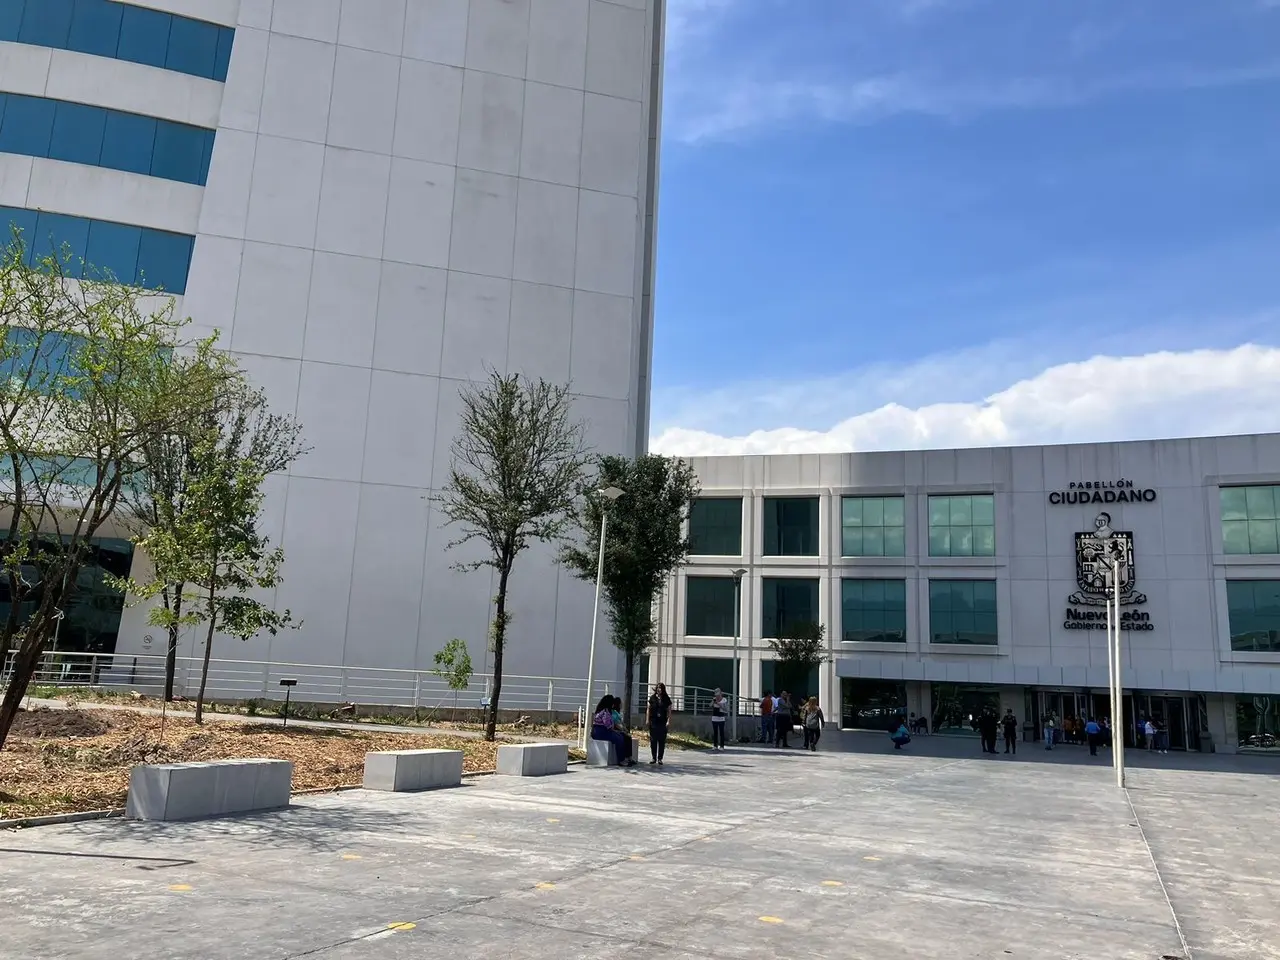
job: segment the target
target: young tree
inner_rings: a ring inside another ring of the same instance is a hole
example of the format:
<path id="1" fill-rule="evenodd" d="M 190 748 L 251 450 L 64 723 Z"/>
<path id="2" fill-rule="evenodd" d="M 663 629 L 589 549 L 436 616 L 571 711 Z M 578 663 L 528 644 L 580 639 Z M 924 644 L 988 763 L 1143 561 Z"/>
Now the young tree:
<path id="1" fill-rule="evenodd" d="M 265 481 L 269 475 L 284 469 L 303 453 L 300 425 L 294 418 L 271 413 L 264 393 L 241 378 L 228 380 L 218 392 L 214 403 L 168 441 L 144 448 L 144 457 L 153 457 L 157 472 L 177 473 L 181 498 L 151 505 L 155 525 L 136 541 L 152 560 L 155 573 L 150 581 L 133 587 L 142 599 L 168 593 L 172 602 L 152 608 L 150 622 L 169 630 L 171 639 L 182 627 L 205 625 L 205 641 L 195 720 L 201 723 L 213 642 L 218 631 L 246 641 L 265 629 L 272 634 L 294 625 L 289 610 L 277 611 L 248 594 L 276 588 L 282 580 L 283 553 L 259 529 Z"/>
<path id="2" fill-rule="evenodd" d="M 788 636 L 767 641 L 776 655 L 778 672 L 776 682 L 780 689 L 807 685 L 811 670 L 829 660 L 827 647 L 825 627 L 821 624 L 813 622 L 794 623 L 785 631 Z"/>
<path id="3" fill-rule="evenodd" d="M 465 571 L 488 566 L 498 573 L 498 585 L 492 631 L 493 679 L 484 737 L 491 742 L 495 737 L 506 635 L 512 616 L 506 605 L 510 578 L 516 557 L 534 541 L 557 541 L 567 526 L 588 460 L 584 448 L 584 424 L 570 420 L 569 388 L 492 371 L 485 385 L 463 387 L 460 430 L 453 443 L 449 478 L 438 500 L 447 524 L 456 524 L 461 532 L 450 548 L 478 539 L 486 545 L 490 555 L 484 560 L 454 565 Z"/>
<path id="4" fill-rule="evenodd" d="M 5 525 L 0 553 L 11 611 L 0 629 L 0 651 L 17 647 L 9 683 L 0 706 L 0 747 L 4 743 L 23 697 L 92 552 L 93 541 L 111 523 L 140 470 L 140 452 L 149 441 L 191 418 L 199 392 L 173 375 L 173 357 L 185 322 L 174 317 L 172 301 L 150 314 L 140 307 L 139 291 L 112 283 L 65 252 L 27 262 L 24 241 L 18 233 L 0 252 L 0 514 Z"/>
<path id="5" fill-rule="evenodd" d="M 153 530 L 174 529 L 188 509 L 188 491 L 197 467 L 194 457 L 194 448 L 209 421 L 207 417 L 199 417 L 180 425 L 176 431 L 149 438 L 143 446 L 140 458 L 145 467 L 125 493 L 139 540 Z M 177 384 L 188 383 L 191 390 L 200 390 L 199 402 L 203 411 L 215 411 L 231 403 L 236 392 L 243 388 L 243 375 L 228 355 L 213 350 L 217 335 L 202 343 L 195 353 L 176 356 L 171 374 Z M 163 699 L 172 702 L 178 644 L 182 627 L 186 584 L 182 580 L 170 582 L 164 578 L 171 572 L 153 569 L 153 578 L 165 615 L 149 617 L 152 625 L 165 625 L 167 636 Z"/>
<path id="6" fill-rule="evenodd" d="M 445 681 L 454 694 L 453 720 L 457 720 L 457 710 L 458 694 L 469 687 L 473 671 L 473 666 L 465 641 L 455 637 L 434 655 L 435 668 L 431 671 L 433 675 Z"/>
<path id="7" fill-rule="evenodd" d="M 625 654 L 625 716 L 632 717 L 636 660 L 654 640 L 653 604 L 656 595 L 671 572 L 686 561 L 690 545 L 684 531 L 684 521 L 700 490 L 693 468 L 683 460 L 650 454 L 634 459 L 610 455 L 598 459 L 596 477 L 584 487 L 576 519 L 583 543 L 567 545 L 562 552 L 562 561 L 581 579 L 594 582 L 598 571 L 602 511 L 608 512 L 602 587 L 614 645 Z M 592 493 L 608 487 L 620 488 L 624 494 L 613 502 Z"/>

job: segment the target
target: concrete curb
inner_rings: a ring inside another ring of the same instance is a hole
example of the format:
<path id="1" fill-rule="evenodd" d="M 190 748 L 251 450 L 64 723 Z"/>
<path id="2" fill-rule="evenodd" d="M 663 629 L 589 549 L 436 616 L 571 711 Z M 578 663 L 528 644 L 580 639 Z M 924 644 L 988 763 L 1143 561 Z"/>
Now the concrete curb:
<path id="1" fill-rule="evenodd" d="M 124 807 L 101 810 L 80 812 L 11 819 L 0 820 L 0 829 L 18 829 L 104 819 L 115 817 L 123 817 L 125 812 Z"/>

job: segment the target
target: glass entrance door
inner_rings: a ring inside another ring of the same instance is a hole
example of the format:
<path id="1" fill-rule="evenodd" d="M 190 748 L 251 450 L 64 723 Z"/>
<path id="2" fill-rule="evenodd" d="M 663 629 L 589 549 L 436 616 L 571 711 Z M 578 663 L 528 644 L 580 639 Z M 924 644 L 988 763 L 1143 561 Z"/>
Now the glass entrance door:
<path id="1" fill-rule="evenodd" d="M 1168 748 L 1172 750 L 1188 750 L 1188 733 L 1187 728 L 1188 710 L 1185 697 L 1177 696 L 1134 694 L 1132 699 L 1137 721 L 1141 722 L 1149 718 L 1162 726 L 1167 731 Z M 1146 748 L 1145 742 L 1138 745 Z"/>

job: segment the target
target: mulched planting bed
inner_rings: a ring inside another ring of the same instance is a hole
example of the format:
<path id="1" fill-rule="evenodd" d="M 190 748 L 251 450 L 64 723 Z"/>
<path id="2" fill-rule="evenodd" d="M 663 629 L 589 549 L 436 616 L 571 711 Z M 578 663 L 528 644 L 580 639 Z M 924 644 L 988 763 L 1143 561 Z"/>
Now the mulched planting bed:
<path id="1" fill-rule="evenodd" d="M 357 785 L 362 781 L 365 752 L 377 750 L 440 748 L 463 750 L 465 772 L 494 770 L 498 744 L 459 737 L 376 732 L 376 728 L 345 731 L 209 720 L 202 727 L 186 716 L 170 716 L 165 723 L 163 744 L 160 740 L 161 717 L 124 710 L 36 709 L 20 713 L 0 757 L 0 820 L 123 807 L 133 765 L 240 758 L 280 758 L 294 762 L 293 790 L 302 790 Z"/>

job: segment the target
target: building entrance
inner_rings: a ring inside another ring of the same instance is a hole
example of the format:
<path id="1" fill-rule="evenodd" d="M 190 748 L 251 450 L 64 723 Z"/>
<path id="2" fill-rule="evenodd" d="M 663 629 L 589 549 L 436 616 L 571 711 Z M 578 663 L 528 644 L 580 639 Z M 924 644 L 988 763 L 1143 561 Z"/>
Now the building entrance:
<path id="1" fill-rule="evenodd" d="M 1135 741 L 1137 746 L 1146 747 L 1145 736 L 1138 739 L 1136 722 L 1144 722 L 1149 718 L 1165 729 L 1168 737 L 1168 750 L 1199 749 L 1199 717 L 1190 715 L 1196 711 L 1188 708 L 1188 698 L 1180 695 L 1134 694 L 1127 698 L 1126 709 L 1126 718 L 1129 735 L 1127 739 Z M 1189 725 L 1188 719 L 1195 721 Z"/>

